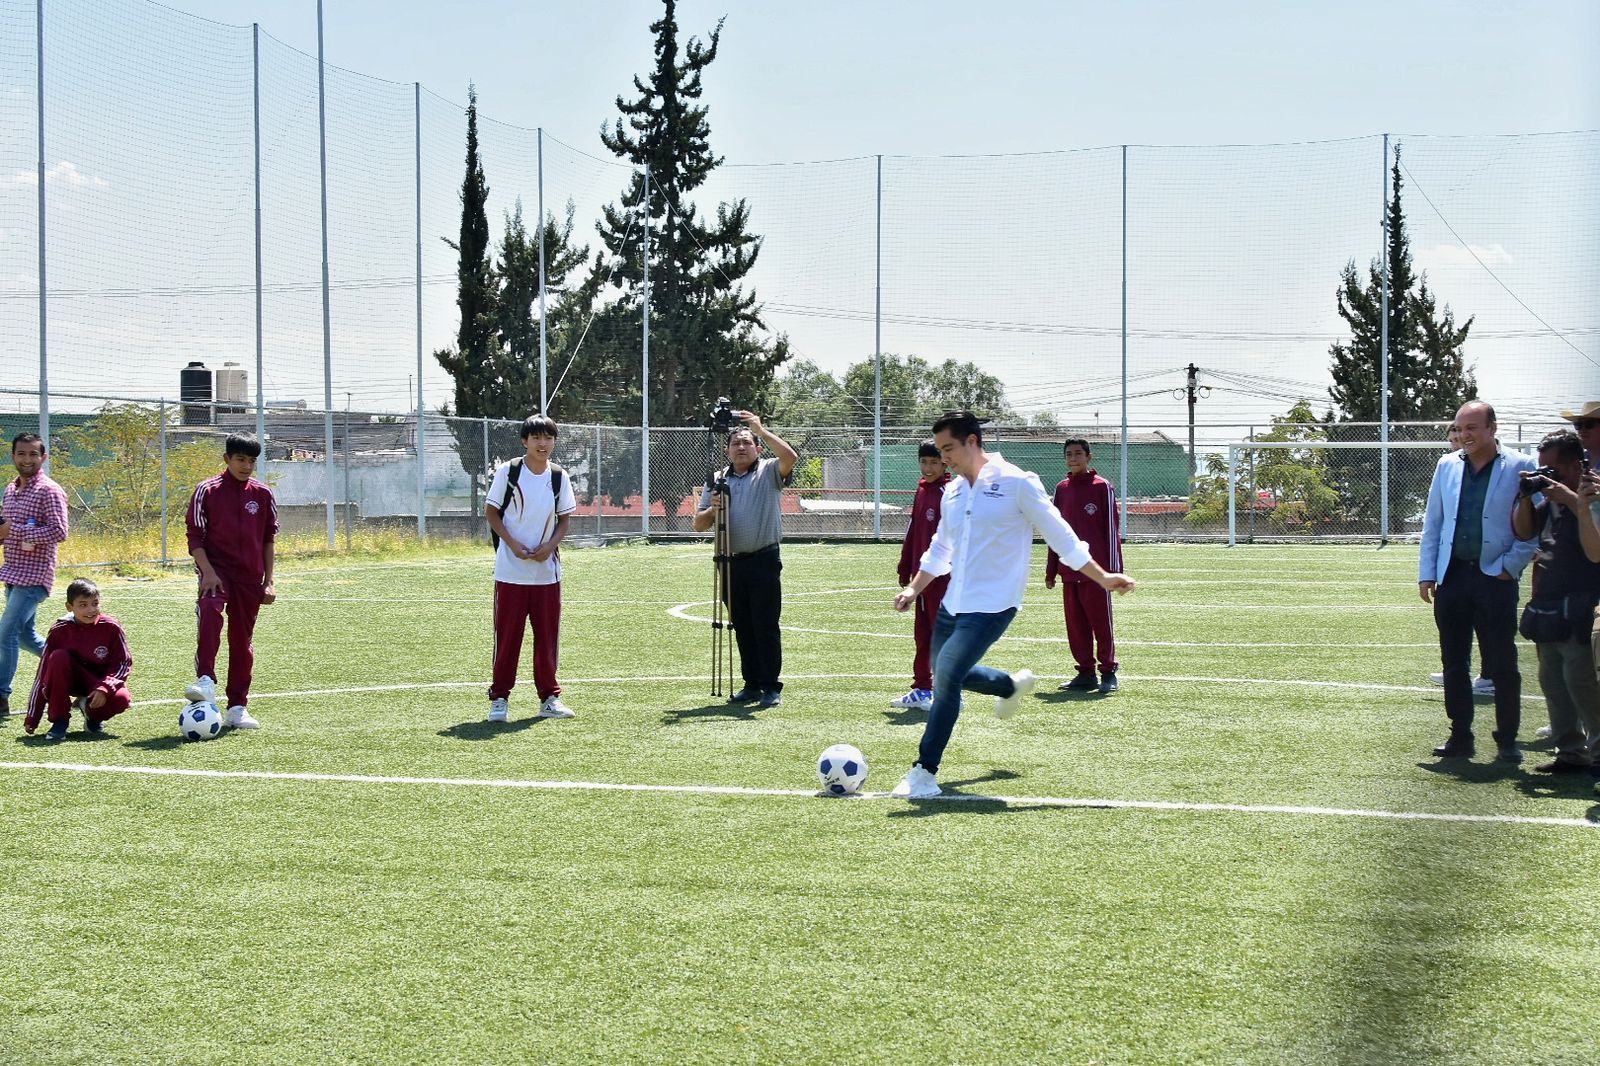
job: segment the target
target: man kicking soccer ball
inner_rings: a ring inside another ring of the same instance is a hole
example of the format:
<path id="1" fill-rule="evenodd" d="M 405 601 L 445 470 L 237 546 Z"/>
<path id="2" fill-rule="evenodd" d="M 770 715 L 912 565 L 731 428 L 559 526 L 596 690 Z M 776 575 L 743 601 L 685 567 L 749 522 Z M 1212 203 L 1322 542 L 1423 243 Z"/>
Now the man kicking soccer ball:
<path id="1" fill-rule="evenodd" d="M 944 574 L 951 575 L 932 637 L 934 699 L 914 766 L 891 794 L 898 798 L 924 799 L 942 794 L 935 776 L 960 711 L 962 688 L 996 696 L 995 716 L 1009 719 L 1037 681 L 1027 668 L 1010 674 L 978 663 L 990 647 L 1003 635 L 1021 605 L 1028 580 L 1033 531 L 1038 530 L 1066 567 L 1079 571 L 1108 591 L 1131 591 L 1136 583 L 1124 574 L 1108 573 L 1092 560 L 1087 547 L 1060 516 L 1036 475 L 983 450 L 980 421 L 966 411 L 945 415 L 933 425 L 935 443 L 954 478 L 944 491 L 941 522 L 913 580 L 894 600 L 896 610 L 905 612 L 928 585 Z"/>

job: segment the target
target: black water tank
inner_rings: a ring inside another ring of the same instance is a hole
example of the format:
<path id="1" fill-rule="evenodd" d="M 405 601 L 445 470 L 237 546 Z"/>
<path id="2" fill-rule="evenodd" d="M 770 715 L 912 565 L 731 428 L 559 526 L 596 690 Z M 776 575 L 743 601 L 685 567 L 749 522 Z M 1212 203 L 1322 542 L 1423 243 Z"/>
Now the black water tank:
<path id="1" fill-rule="evenodd" d="M 212 409 L 209 405 L 213 398 L 213 372 L 200 361 L 192 361 L 180 373 L 180 400 L 187 404 L 182 409 L 181 423 L 186 426 L 208 426 L 212 424 Z"/>

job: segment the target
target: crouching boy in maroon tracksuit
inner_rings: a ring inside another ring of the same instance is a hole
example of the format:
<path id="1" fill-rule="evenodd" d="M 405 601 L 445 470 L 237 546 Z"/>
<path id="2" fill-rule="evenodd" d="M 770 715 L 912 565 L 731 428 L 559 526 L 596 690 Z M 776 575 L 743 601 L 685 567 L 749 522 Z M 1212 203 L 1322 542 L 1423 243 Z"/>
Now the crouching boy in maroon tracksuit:
<path id="1" fill-rule="evenodd" d="M 1118 691 L 1117 664 L 1113 631 L 1111 594 L 1079 572 L 1063 566 L 1053 549 L 1048 556 L 1045 579 L 1046 588 L 1054 588 L 1058 575 L 1063 583 L 1064 610 L 1070 650 L 1076 662 L 1077 676 L 1058 687 L 1064 690 L 1095 690 L 1104 695 Z M 1053 502 L 1063 518 L 1089 547 L 1092 560 L 1108 573 L 1122 573 L 1123 567 L 1117 499 L 1114 487 L 1089 466 L 1093 454 L 1086 439 L 1068 439 L 1063 447 L 1068 476 L 1057 485 Z M 1097 660 L 1101 674 L 1097 686 L 1095 671 Z"/>
<path id="2" fill-rule="evenodd" d="M 133 662 L 124 630 L 114 618 L 101 613 L 99 588 L 92 580 L 76 579 L 67 588 L 68 613 L 55 622 L 49 631 L 24 722 L 25 732 L 32 734 L 45 716 L 52 722 L 46 737 L 56 741 L 66 737 L 72 708 L 76 705 L 84 714 L 86 729 L 93 734 L 102 732 L 106 720 L 128 709 L 131 700 L 127 685 Z"/>
<path id="3" fill-rule="evenodd" d="M 909 525 L 903 542 L 897 573 L 901 588 L 907 586 L 918 571 L 920 559 L 929 547 L 940 522 L 943 492 L 951 479 L 937 446 L 930 439 L 919 447 L 919 464 L 922 476 L 915 493 Z M 950 576 L 944 575 L 932 581 L 915 601 L 914 635 L 915 645 L 912 687 L 908 693 L 890 702 L 892 706 L 930 711 L 933 701 L 930 651 L 933 629 Z"/>
<path id="4" fill-rule="evenodd" d="M 274 602 L 274 545 L 279 527 L 275 499 L 269 487 L 253 477 L 262 446 L 252 435 L 234 434 L 227 438 L 224 455 L 226 470 L 196 487 L 187 511 L 187 544 L 199 577 L 196 679 L 184 692 L 189 701 L 216 704 L 216 663 L 226 613 L 229 659 L 224 726 L 255 730 L 260 724 L 247 709 L 254 659 L 252 638 L 260 607 Z"/>

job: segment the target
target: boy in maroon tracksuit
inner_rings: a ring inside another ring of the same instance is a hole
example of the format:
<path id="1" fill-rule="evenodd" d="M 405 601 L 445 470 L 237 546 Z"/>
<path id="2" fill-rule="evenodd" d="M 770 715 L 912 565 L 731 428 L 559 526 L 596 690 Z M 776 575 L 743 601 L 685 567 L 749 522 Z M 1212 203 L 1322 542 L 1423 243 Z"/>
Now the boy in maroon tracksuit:
<path id="1" fill-rule="evenodd" d="M 187 512 L 188 547 L 199 577 L 196 679 L 184 693 L 190 701 L 216 704 L 216 663 L 226 611 L 229 659 L 224 726 L 254 730 L 261 724 L 246 710 L 254 660 L 252 637 L 260 606 L 274 602 L 274 542 L 279 527 L 274 496 L 266 484 L 252 478 L 262 446 L 252 435 L 236 434 L 227 437 L 224 457 L 226 470 L 196 487 Z"/>
<path id="2" fill-rule="evenodd" d="M 1045 577 L 1046 587 L 1053 589 L 1058 575 L 1062 579 L 1065 616 L 1070 650 L 1076 662 L 1077 676 L 1058 687 L 1064 690 L 1095 690 L 1106 696 L 1118 690 L 1117 663 L 1113 634 L 1111 594 L 1076 571 L 1062 566 L 1056 552 L 1049 552 Z M 1089 547 L 1092 560 L 1108 573 L 1122 573 L 1121 539 L 1116 494 L 1112 485 L 1090 468 L 1092 453 L 1087 440 L 1075 437 L 1064 442 L 1064 457 L 1069 476 L 1057 485 L 1053 503 L 1063 518 Z M 1095 672 L 1096 658 L 1101 675 L 1097 685 Z"/>
<path id="3" fill-rule="evenodd" d="M 45 716 L 52 722 L 46 737 L 56 741 L 66 737 L 73 705 L 83 711 L 88 732 L 102 733 L 105 721 L 129 708 L 131 699 L 126 684 L 133 662 L 124 631 L 115 619 L 100 612 L 100 591 L 93 581 L 76 578 L 67 588 L 68 613 L 55 622 L 49 632 L 24 721 L 25 732 L 32 734 Z"/>
<path id="4" fill-rule="evenodd" d="M 902 588 L 910 582 L 919 569 L 919 562 L 931 542 L 939 523 L 944 489 L 951 479 L 936 445 L 930 440 L 919 446 L 919 461 L 922 477 L 916 491 L 898 565 L 898 578 Z M 909 693 L 890 702 L 893 706 L 930 711 L 933 700 L 930 649 L 934 625 L 949 579 L 947 574 L 933 581 L 916 600 L 914 625 L 915 645 L 912 686 Z"/>

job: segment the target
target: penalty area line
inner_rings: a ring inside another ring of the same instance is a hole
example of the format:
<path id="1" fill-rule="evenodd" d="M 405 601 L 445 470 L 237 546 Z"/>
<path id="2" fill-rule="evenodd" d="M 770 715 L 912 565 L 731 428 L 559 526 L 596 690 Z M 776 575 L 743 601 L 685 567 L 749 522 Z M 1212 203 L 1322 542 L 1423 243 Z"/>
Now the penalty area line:
<path id="1" fill-rule="evenodd" d="M 577 781 L 466 778 L 223 770 L 77 763 L 1 762 L 0 770 L 122 774 L 138 776 L 316 783 L 514 789 L 549 791 L 649 793 L 787 798 L 828 798 L 812 790 L 703 785 L 670 785 Z M 1288 805 L 1214 803 L 1096 798 L 992 795 L 947 793 L 935 798 L 907 802 L 926 803 L 987 803 L 1018 807 L 1049 807 L 1073 809 L 1306 816 L 1468 824 L 1506 824 L 1600 830 L 1600 823 L 1585 819 L 1513 815 L 1444 813 Z M 893 799 L 887 792 L 860 793 L 861 801 Z"/>

